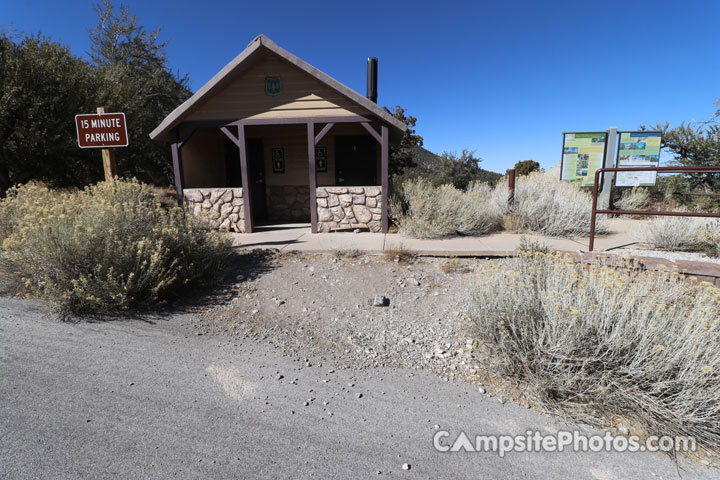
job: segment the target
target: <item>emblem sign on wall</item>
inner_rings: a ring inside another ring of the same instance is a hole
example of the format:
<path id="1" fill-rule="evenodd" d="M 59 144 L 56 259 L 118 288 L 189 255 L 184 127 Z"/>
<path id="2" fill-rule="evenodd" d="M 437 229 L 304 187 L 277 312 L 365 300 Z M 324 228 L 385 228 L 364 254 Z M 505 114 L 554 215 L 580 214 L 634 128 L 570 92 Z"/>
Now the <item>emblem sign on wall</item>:
<path id="1" fill-rule="evenodd" d="M 270 76 L 265 78 L 265 91 L 266 95 L 273 96 L 279 95 L 282 91 L 282 80 L 280 76 Z"/>

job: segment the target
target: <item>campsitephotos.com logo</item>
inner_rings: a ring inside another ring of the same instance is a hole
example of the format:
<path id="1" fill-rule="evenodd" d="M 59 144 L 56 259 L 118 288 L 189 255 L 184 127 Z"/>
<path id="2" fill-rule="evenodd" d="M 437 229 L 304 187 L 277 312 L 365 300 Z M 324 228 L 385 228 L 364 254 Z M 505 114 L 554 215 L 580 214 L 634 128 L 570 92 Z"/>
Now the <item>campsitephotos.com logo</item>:
<path id="1" fill-rule="evenodd" d="M 509 452 L 560 452 L 564 451 L 585 452 L 687 452 L 696 450 L 696 442 L 693 437 L 681 436 L 650 436 L 643 440 L 637 436 L 615 436 L 608 432 L 603 435 L 586 435 L 578 431 L 560 431 L 550 434 L 529 430 L 523 435 L 480 435 L 470 436 L 462 431 L 455 435 L 445 430 L 438 430 L 433 437 L 433 447 L 440 452 L 495 452 L 502 458 Z"/>

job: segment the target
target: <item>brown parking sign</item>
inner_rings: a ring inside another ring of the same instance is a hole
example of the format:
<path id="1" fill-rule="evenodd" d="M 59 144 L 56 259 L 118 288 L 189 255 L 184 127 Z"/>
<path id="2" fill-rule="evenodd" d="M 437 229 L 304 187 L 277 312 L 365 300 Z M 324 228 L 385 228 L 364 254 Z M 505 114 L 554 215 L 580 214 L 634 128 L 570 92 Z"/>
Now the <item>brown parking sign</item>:
<path id="1" fill-rule="evenodd" d="M 101 113 L 97 114 L 84 114 L 76 115 L 75 119 L 77 131 L 78 146 L 81 148 L 95 148 L 124 147 L 128 146 L 128 138 L 124 113 Z"/>

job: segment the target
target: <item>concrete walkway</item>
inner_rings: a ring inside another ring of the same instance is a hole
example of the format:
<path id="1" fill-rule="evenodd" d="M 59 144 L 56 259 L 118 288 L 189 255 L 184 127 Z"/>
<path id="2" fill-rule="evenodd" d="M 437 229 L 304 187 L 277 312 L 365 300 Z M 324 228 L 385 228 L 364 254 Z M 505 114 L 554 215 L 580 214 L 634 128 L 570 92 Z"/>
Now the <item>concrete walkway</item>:
<path id="1" fill-rule="evenodd" d="M 442 239 L 414 239 L 399 234 L 359 233 L 346 232 L 315 234 L 310 233 L 310 224 L 288 224 L 279 226 L 261 227 L 258 232 L 250 234 L 233 234 L 234 245 L 242 248 L 263 249 L 273 248 L 284 252 L 295 251 L 329 252 L 341 250 L 357 250 L 367 253 L 375 253 L 402 248 L 420 254 L 433 255 L 482 256 L 505 256 L 512 253 L 519 245 L 523 236 L 529 240 L 541 243 L 556 250 L 571 252 L 586 251 L 588 247 L 588 238 L 565 238 L 547 237 L 530 234 L 498 233 L 486 236 L 470 237 L 454 237 Z M 618 218 L 610 221 L 611 233 L 596 237 L 595 251 L 611 250 L 635 243 L 631 232 L 641 226 L 643 221 Z"/>

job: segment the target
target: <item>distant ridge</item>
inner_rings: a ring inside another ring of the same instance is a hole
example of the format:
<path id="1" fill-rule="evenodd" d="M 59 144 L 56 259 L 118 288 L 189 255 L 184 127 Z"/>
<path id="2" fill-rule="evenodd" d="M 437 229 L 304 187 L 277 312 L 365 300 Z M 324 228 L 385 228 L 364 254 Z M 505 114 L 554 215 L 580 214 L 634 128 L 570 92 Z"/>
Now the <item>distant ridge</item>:
<path id="1" fill-rule="evenodd" d="M 413 161 L 418 165 L 413 170 L 415 173 L 422 174 L 422 172 L 432 172 L 436 170 L 434 166 L 439 164 L 441 160 L 440 156 L 420 146 L 413 146 Z M 482 182 L 487 182 L 493 184 L 504 175 L 481 168 L 478 180 Z"/>

